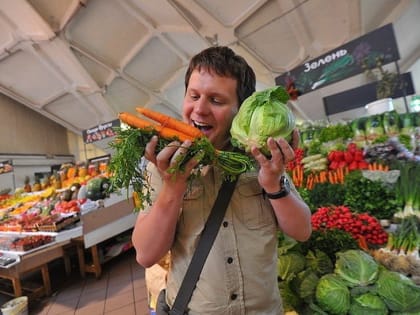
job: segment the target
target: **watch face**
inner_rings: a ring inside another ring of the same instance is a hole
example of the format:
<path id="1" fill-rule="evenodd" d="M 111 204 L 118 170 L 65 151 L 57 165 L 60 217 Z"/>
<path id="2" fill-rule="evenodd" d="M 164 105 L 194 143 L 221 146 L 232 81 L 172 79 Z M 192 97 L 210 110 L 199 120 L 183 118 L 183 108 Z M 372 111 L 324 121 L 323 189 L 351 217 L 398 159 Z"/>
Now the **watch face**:
<path id="1" fill-rule="evenodd" d="M 282 190 L 289 192 L 290 190 L 290 183 L 287 177 L 283 176 L 282 177 Z"/>

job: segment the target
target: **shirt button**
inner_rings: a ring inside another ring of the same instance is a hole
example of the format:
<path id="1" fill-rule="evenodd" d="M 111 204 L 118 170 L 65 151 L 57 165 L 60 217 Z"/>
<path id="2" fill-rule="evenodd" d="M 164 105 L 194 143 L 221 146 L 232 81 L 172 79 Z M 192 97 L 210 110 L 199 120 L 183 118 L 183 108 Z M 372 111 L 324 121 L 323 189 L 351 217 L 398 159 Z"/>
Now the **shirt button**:
<path id="1" fill-rule="evenodd" d="M 231 257 L 230 256 L 227 260 L 228 264 L 231 264 L 233 262 L 233 258 Z"/>
<path id="2" fill-rule="evenodd" d="M 237 294 L 231 294 L 230 298 L 232 299 L 230 300 L 235 300 L 237 298 Z"/>
<path id="3" fill-rule="evenodd" d="M 228 226 L 228 222 L 226 221 L 223 222 L 223 227 L 227 227 Z"/>

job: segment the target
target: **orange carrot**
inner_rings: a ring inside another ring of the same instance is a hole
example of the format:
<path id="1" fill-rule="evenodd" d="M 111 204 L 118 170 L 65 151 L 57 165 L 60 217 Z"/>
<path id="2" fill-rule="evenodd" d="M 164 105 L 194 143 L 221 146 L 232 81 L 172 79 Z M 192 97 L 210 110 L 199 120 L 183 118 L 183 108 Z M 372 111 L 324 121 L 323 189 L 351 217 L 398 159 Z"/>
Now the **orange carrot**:
<path id="1" fill-rule="evenodd" d="M 189 140 L 193 141 L 193 137 L 182 133 L 182 132 L 166 127 L 162 126 L 146 120 L 140 118 L 134 115 L 127 112 L 121 112 L 119 115 L 119 119 L 130 126 L 140 129 L 150 130 L 154 130 L 162 137 L 166 139 L 170 139 L 177 138 L 181 141 Z"/>
<path id="2" fill-rule="evenodd" d="M 136 107 L 136 111 L 153 120 L 159 122 L 162 126 L 170 128 L 181 132 L 194 138 L 202 137 L 203 133 L 199 129 L 185 123 L 167 115 L 142 107 Z"/>
<path id="3" fill-rule="evenodd" d="M 312 182 L 313 178 L 312 174 L 309 174 L 307 178 L 306 184 L 306 188 L 309 189 L 311 189 Z"/>
<path id="4" fill-rule="evenodd" d="M 329 182 L 332 184 L 334 184 L 334 180 L 333 173 L 332 171 L 329 171 L 328 176 Z"/>
<path id="5" fill-rule="evenodd" d="M 339 183 L 343 184 L 344 182 L 344 172 L 343 168 L 339 168 L 338 171 L 338 177 Z"/>
<path id="6" fill-rule="evenodd" d="M 327 171 L 323 171 L 319 174 L 321 174 L 321 182 L 323 183 L 327 182 Z"/>
<path id="7" fill-rule="evenodd" d="M 299 166 L 299 178 L 301 186 L 302 186 L 304 178 L 304 173 L 303 166 Z"/>
<path id="8" fill-rule="evenodd" d="M 297 167 L 293 169 L 292 172 L 292 180 L 295 186 L 298 187 L 299 187 L 298 176 L 298 171 Z"/>
<path id="9" fill-rule="evenodd" d="M 369 247 L 367 243 L 366 238 L 364 236 L 360 235 L 358 238 L 357 242 L 360 249 L 367 251 L 369 248 Z"/>

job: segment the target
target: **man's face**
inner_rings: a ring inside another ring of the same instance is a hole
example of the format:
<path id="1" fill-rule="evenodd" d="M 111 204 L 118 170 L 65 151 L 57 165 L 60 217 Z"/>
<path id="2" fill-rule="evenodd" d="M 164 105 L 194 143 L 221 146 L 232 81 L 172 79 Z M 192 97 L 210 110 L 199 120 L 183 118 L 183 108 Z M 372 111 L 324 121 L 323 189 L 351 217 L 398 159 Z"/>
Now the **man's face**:
<path id="1" fill-rule="evenodd" d="M 230 129 L 233 118 L 237 112 L 239 106 L 236 91 L 237 81 L 229 77 L 222 77 L 218 75 L 212 70 L 202 69 L 200 71 L 196 69 L 192 72 L 184 99 L 183 106 L 183 117 L 184 121 L 200 129 L 209 139 L 216 149 L 223 149 L 229 141 L 230 137 Z"/>

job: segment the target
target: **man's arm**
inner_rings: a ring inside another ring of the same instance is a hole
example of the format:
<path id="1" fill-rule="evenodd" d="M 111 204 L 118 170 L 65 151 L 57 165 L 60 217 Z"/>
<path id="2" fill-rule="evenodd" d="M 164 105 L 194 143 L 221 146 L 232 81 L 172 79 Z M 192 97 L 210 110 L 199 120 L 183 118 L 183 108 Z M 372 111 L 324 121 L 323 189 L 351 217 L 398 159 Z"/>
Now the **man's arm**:
<path id="1" fill-rule="evenodd" d="M 301 241 L 307 240 L 311 234 L 311 213 L 309 208 L 306 204 L 300 197 L 294 187 L 287 196 L 277 199 L 269 199 L 273 207 L 279 226 L 283 232 L 295 239 Z M 278 139 L 268 138 L 267 145 L 270 150 L 271 155 L 270 159 L 264 155 L 254 146 L 251 151 L 254 157 L 258 162 L 260 166 L 258 177 L 259 183 L 264 190 L 269 193 L 275 193 L 281 190 L 280 178 L 285 172 L 285 167 L 288 162 L 294 159 L 294 152 L 293 148 L 294 144 L 290 145 L 285 139 Z M 293 134 L 293 143 L 299 143 L 299 136 L 296 129 Z"/>
<path id="2" fill-rule="evenodd" d="M 136 258 L 139 264 L 145 267 L 149 267 L 157 262 L 166 254 L 173 244 L 178 218 L 182 207 L 183 197 L 188 185 L 188 178 L 193 168 L 197 165 L 198 161 L 193 158 L 185 164 L 184 171 L 174 174 L 168 171 L 177 161 L 180 155 L 185 154 L 192 142 L 188 141 L 181 144 L 178 142 L 172 142 L 156 154 L 156 149 L 158 138 L 154 136 L 151 141 L 146 145 L 145 158 L 155 166 L 156 170 L 152 176 L 152 187 L 159 186 L 157 195 L 154 199 L 152 206 L 144 213 L 140 213 L 136 221 L 132 236 L 132 241 L 136 251 Z"/>

